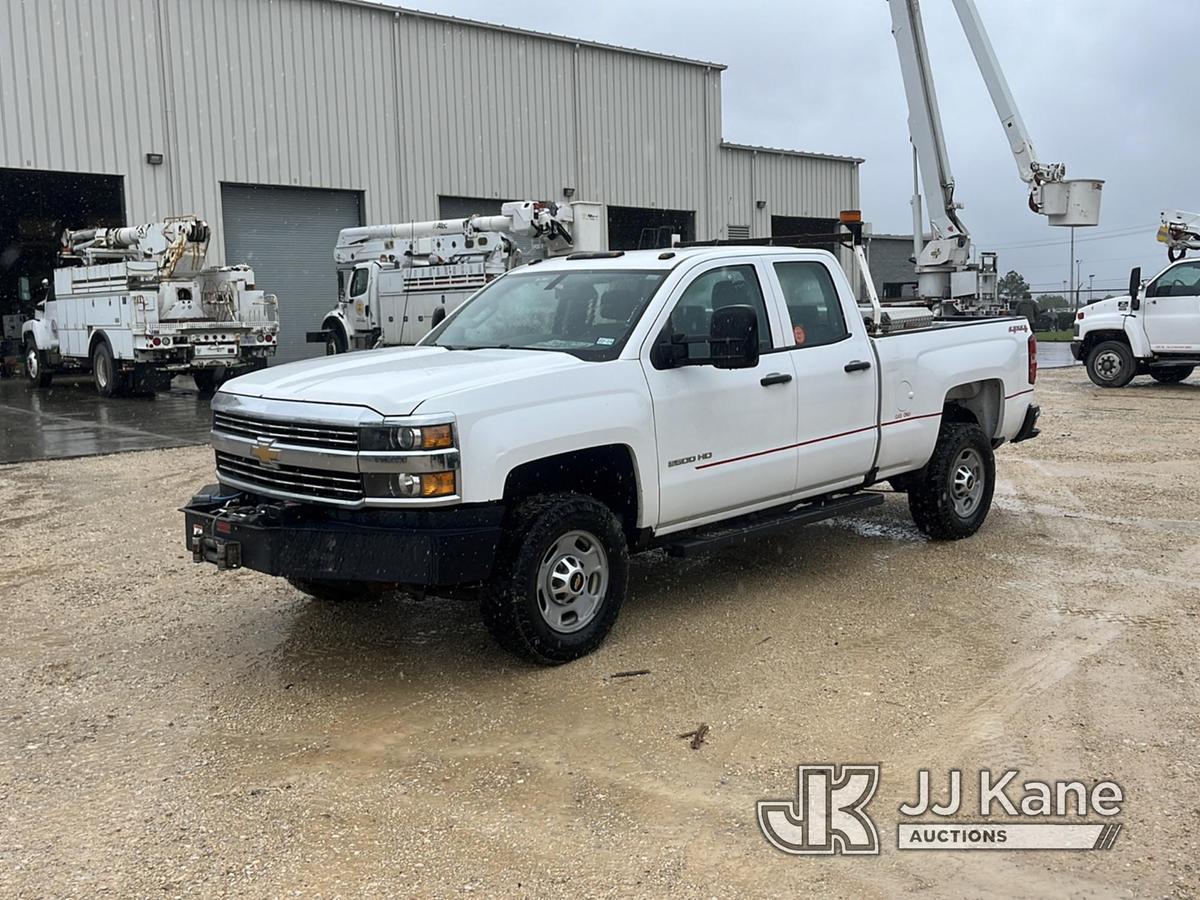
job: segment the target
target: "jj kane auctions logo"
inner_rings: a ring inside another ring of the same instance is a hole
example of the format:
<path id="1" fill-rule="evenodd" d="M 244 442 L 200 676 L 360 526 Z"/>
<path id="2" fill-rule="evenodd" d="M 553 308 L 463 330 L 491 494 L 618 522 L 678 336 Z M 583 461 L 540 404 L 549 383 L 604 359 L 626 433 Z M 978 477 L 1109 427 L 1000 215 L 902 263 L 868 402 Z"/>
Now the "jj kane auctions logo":
<path id="1" fill-rule="evenodd" d="M 1106 820 L 1119 814 L 1125 797 L 1119 784 L 1103 780 L 1088 786 L 1083 780 L 1028 781 L 1018 784 L 1018 770 L 1007 770 L 997 776 L 985 768 L 978 775 L 977 810 L 982 821 L 947 820 L 968 810 L 964 803 L 962 770 L 949 771 L 943 803 L 934 800 L 929 769 L 917 772 L 917 799 L 898 807 L 897 848 L 901 850 L 1022 850 L 1030 849 L 1091 850 L 1111 849 L 1122 827 L 1121 823 L 1094 820 L 1065 823 L 1038 821 L 1047 817 L 1089 819 L 1094 815 Z M 880 843 L 876 824 L 866 809 L 879 787 L 880 765 L 799 765 L 795 799 L 758 801 L 757 816 L 760 830 L 771 845 L 790 855 L 879 855 Z M 1018 819 L 1014 821 L 994 821 L 993 816 Z"/>

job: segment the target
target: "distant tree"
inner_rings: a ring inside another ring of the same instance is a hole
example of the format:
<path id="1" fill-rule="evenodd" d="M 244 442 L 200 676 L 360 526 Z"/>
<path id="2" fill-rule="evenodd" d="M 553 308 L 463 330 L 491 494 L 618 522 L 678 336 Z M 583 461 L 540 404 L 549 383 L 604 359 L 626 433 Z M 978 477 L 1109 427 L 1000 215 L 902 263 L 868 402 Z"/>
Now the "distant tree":
<path id="1" fill-rule="evenodd" d="M 1039 305 L 1042 310 L 1052 310 L 1068 308 L 1072 306 L 1069 300 L 1061 294 L 1042 295 L 1038 300 Z"/>
<path id="2" fill-rule="evenodd" d="M 1029 298 L 1031 294 L 1029 284 L 1022 275 L 1014 270 L 1011 270 L 998 280 L 998 292 L 1001 298 L 1013 303 L 1020 300 Z"/>

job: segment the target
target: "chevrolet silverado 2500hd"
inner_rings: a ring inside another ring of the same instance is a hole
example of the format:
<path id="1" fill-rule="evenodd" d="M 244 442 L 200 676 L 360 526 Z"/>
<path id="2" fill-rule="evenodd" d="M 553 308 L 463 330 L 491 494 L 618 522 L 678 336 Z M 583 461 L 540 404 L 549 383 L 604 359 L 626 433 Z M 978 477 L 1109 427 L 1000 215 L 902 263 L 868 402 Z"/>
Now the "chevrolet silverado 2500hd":
<path id="1" fill-rule="evenodd" d="M 542 664 L 564 663 L 594 649 L 610 630 L 627 592 L 629 553 L 660 546 L 677 555 L 874 506 L 885 498 L 864 488 L 885 481 L 905 492 L 917 527 L 935 539 L 973 535 L 989 513 L 994 483 L 994 448 L 1036 436 L 1036 344 L 1025 318 L 931 321 L 924 328 L 883 334 L 879 307 L 867 321 L 836 258 L 826 251 L 757 246 L 577 254 L 522 267 L 493 280 L 413 347 L 378 350 L 296 363 L 242 376 L 223 385 L 213 400 L 213 434 L 218 484 L 201 489 L 184 511 L 193 559 L 280 575 L 317 599 L 348 599 L 381 584 L 439 587 L 478 585 L 484 621 L 501 644 Z"/>

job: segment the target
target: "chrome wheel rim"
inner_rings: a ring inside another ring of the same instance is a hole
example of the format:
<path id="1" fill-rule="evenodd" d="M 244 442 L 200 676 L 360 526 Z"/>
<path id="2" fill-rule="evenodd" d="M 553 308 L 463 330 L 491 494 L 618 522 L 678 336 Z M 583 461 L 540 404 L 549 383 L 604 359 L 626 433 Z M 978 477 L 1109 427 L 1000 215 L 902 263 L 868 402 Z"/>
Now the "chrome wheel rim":
<path id="1" fill-rule="evenodd" d="M 1122 360 L 1119 354 L 1114 351 L 1108 350 L 1098 355 L 1095 362 L 1095 369 L 1097 374 L 1102 380 L 1109 381 L 1115 380 L 1119 376 L 1122 366 Z"/>
<path id="2" fill-rule="evenodd" d="M 976 449 L 967 448 L 960 453 L 952 468 L 951 481 L 951 496 L 957 516 L 967 519 L 976 512 L 983 497 L 986 477 L 982 458 Z"/>
<path id="3" fill-rule="evenodd" d="M 38 356 L 36 349 L 31 348 L 27 351 L 26 362 L 26 368 L 29 379 L 37 379 L 40 374 L 40 368 Z"/>
<path id="4" fill-rule="evenodd" d="M 573 529 L 552 542 L 543 556 L 537 576 L 537 603 L 544 621 L 555 632 L 566 634 L 576 632 L 587 626 L 595 617 L 606 595 L 609 578 L 608 556 L 600 542 L 591 532 Z"/>

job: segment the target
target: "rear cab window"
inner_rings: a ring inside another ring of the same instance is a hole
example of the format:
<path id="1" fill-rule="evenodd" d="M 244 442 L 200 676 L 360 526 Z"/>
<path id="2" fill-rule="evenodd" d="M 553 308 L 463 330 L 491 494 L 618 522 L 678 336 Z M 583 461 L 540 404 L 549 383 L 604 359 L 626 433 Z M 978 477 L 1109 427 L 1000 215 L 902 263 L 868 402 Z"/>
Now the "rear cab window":
<path id="1" fill-rule="evenodd" d="M 829 269 L 824 263 L 812 260 L 774 261 L 773 267 L 779 283 L 790 322 L 790 336 L 795 347 L 804 348 L 833 344 L 848 338 L 850 334 L 845 318 L 844 311 Z"/>

